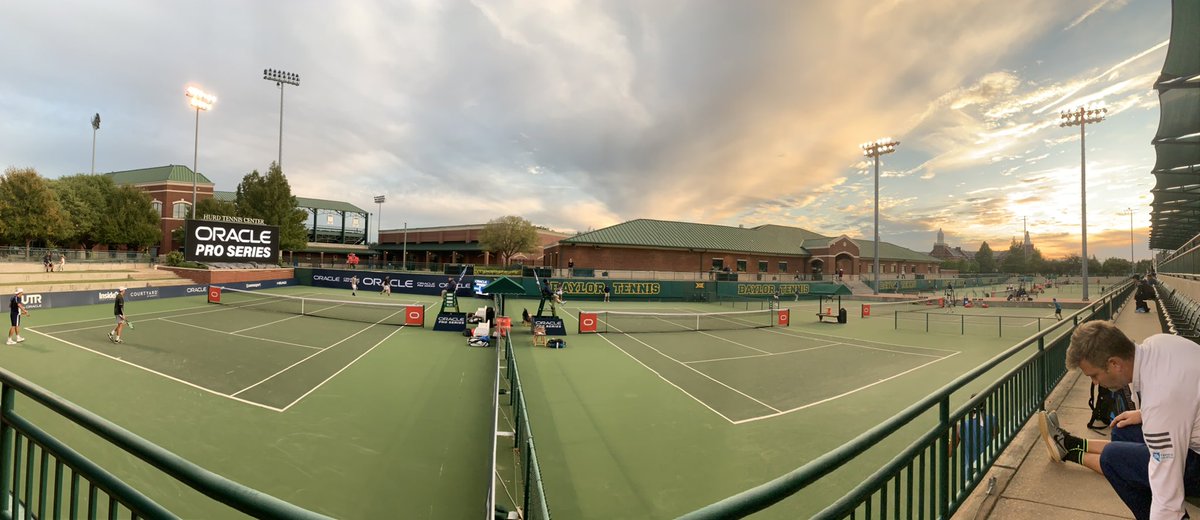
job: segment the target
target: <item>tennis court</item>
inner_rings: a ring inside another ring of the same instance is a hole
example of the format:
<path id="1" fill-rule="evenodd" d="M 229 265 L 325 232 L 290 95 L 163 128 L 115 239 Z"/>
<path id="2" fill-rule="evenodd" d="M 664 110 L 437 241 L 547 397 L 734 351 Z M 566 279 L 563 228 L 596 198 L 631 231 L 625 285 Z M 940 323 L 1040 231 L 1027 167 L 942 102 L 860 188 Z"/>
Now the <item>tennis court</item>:
<path id="1" fill-rule="evenodd" d="M 226 398 L 280 412 L 289 407 L 390 338 L 401 333 L 405 306 L 400 304 L 374 304 L 263 293 L 247 293 L 226 290 L 222 304 L 198 309 L 155 311 L 130 317 L 135 328 L 125 333 L 127 340 L 117 345 L 107 338 L 115 320 L 102 318 L 65 322 L 26 330 Z"/>
<path id="2" fill-rule="evenodd" d="M 771 310 L 760 311 L 705 313 L 599 313 L 601 324 L 618 333 L 599 336 L 604 340 L 732 424 L 760 420 L 797 411 L 869 388 L 955 355 L 959 351 L 817 335 L 798 328 L 764 326 L 773 318 Z M 853 373 L 842 373 L 843 377 L 796 379 L 796 374 L 808 371 L 838 373 L 837 369 L 851 363 L 857 368 Z M 668 332 L 673 328 L 689 327 L 694 320 L 698 330 Z"/>
<path id="3" fill-rule="evenodd" d="M 111 304 L 34 311 L 23 327 L 26 342 L 3 351 L 5 367 L 201 466 L 248 486 L 336 518 L 392 518 L 400 512 L 421 518 L 459 518 L 479 516 L 491 481 L 492 403 L 496 351 L 466 348 L 458 335 L 396 325 L 376 306 L 362 307 L 361 302 L 414 303 L 436 306 L 437 297 L 363 294 L 353 297 L 345 290 L 293 287 L 268 291 L 273 294 L 313 297 L 305 305 L 327 317 L 297 316 L 258 301 L 229 298 L 227 307 L 206 303 L 203 296 L 129 302 L 126 309 L 135 329 L 123 332 L 123 344 L 110 343 L 106 335 L 113 325 Z M 55 435 L 167 507 L 189 518 L 229 518 L 242 516 L 161 477 L 161 473 L 21 398 L 16 407 L 37 418 Z"/>
<path id="4" fill-rule="evenodd" d="M 893 317 L 863 319 L 853 312 L 847 325 L 816 322 L 817 301 L 781 302 L 792 310 L 790 327 L 672 332 L 643 332 L 571 335 L 566 350 L 523 347 L 518 351 L 548 498 L 553 514 L 569 518 L 672 518 L 778 477 L 835 448 L 1013 344 L 1008 338 L 940 335 L 893 329 Z M 821 480 L 802 495 L 755 515 L 765 518 L 807 518 L 894 455 L 901 445 L 890 445 L 852 463 L 845 471 Z M 591 309 L 662 313 L 698 313 L 731 308 L 702 303 L 582 302 L 561 313 L 570 331 L 577 325 L 576 311 Z M 860 303 L 847 298 L 842 305 L 851 311 Z M 931 416 L 920 419 L 923 425 L 937 420 Z"/>

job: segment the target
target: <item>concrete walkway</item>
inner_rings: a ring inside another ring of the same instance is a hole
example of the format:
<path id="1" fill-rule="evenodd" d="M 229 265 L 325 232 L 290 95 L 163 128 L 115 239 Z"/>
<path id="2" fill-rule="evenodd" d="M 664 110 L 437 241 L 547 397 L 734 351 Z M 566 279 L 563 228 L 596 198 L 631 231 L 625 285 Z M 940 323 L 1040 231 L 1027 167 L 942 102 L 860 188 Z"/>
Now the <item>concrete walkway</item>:
<path id="1" fill-rule="evenodd" d="M 1035 418 L 1030 420 L 988 473 L 984 480 L 953 518 L 966 520 L 1052 518 L 1056 520 L 1113 519 L 1129 519 L 1133 516 L 1102 476 L 1076 464 L 1051 461 L 1043 444 Z M 1046 404 L 1047 410 L 1056 410 L 1063 428 L 1075 435 L 1096 439 L 1107 438 L 1108 430 L 1088 430 L 1085 425 L 1090 416 L 1088 404 L 1090 381 L 1076 370 L 1068 373 L 1052 393 Z M 1139 343 L 1148 336 L 1161 332 L 1156 312 L 1146 313 L 1135 313 L 1132 298 L 1117 314 L 1116 325 L 1133 340 Z M 1188 505 L 1192 518 L 1200 518 L 1200 510 Z M 988 485 L 991 478 L 995 478 L 994 485 Z"/>

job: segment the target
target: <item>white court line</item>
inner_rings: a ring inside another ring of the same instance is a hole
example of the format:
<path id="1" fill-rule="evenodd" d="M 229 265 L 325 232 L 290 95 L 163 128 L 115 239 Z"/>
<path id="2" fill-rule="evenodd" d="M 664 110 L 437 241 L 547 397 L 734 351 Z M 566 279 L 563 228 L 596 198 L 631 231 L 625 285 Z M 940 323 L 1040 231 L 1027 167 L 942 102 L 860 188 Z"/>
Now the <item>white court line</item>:
<path id="1" fill-rule="evenodd" d="M 306 392 L 282 409 L 285 411 L 312 393 L 355 363 L 360 359 L 372 351 L 381 344 L 389 339 L 401 330 L 406 326 L 402 326 L 378 342 L 369 349 L 357 357 L 349 363 Z"/>
<path id="2" fill-rule="evenodd" d="M 696 397 L 692 394 L 641 361 L 621 347 L 615 344 L 604 335 L 600 335 L 601 338 L 630 358 L 660 378 L 660 379 L 689 397 L 701 405 L 732 424 L 737 424 L 737 423 L 714 408 L 704 401 Z"/>
<path id="3" fill-rule="evenodd" d="M 945 356 L 941 356 L 930 354 L 926 354 L 894 350 L 876 347 L 872 347 L 855 343 L 838 342 L 837 344 L 866 349 L 895 353 L 905 355 L 910 355 L 926 357 L 931 357 L 939 359 L 943 359 L 959 353 L 958 352 Z"/>
<path id="4" fill-rule="evenodd" d="M 765 332 L 812 339 L 817 339 L 811 336 L 819 336 L 825 338 L 831 338 L 835 340 L 845 340 L 849 339 L 882 345 L 898 347 L 945 352 L 955 354 L 961 353 L 961 351 L 938 348 L 896 344 L 885 342 L 855 338 L 850 338 L 830 334 L 807 331 L 791 331 L 789 327 L 773 327 L 771 328 L 756 329 Z"/>
<path id="5" fill-rule="evenodd" d="M 302 317 L 303 315 L 296 315 L 262 324 L 238 330 L 232 332 L 232 334 L 239 334 L 246 331 L 267 326 Z"/>
<path id="6" fill-rule="evenodd" d="M 834 343 L 871 349 L 907 354 L 938 358 L 928 362 L 867 385 L 824 399 L 787 410 L 782 411 L 755 399 L 701 372 L 697 372 L 725 387 L 764 405 L 768 408 L 776 411 L 776 413 L 734 421 L 715 409 L 707 403 L 696 397 L 648 366 L 601 334 L 601 338 L 656 375 L 661 379 L 690 397 L 706 408 L 735 425 L 784 415 L 838 399 L 858 392 L 905 375 L 930 365 L 962 353 L 960 351 L 923 347 L 917 347 L 865 340 L 876 344 L 907 348 L 915 348 L 945 352 L 950 354 L 940 357 L 912 352 L 897 351 L 840 342 Z M 775 330 L 778 327 L 754 329 L 760 331 L 808 339 L 818 339 L 807 336 L 803 333 L 787 333 Z M 686 364 L 665 355 L 641 341 L 626 334 L 626 336 L 639 342 L 666 357 L 695 370 Z M 814 335 L 843 340 L 848 338 L 819 333 L 810 333 Z M 577 320 L 577 316 L 567 315 Z M 828 347 L 833 345 L 826 345 L 818 348 Z M 692 361 L 696 363 L 701 361 Z"/>
<path id="7" fill-rule="evenodd" d="M 960 353 L 955 351 L 955 353 L 926 363 L 858 388 L 833 396 L 827 398 L 773 414 L 735 421 L 734 424 L 741 424 L 779 416 L 805 409 L 838 399 L 872 387 L 902 376 L 915 371 L 924 367 L 951 357 Z"/>
<path id="8" fill-rule="evenodd" d="M 708 359 L 685 362 L 689 364 L 736 360 L 765 357 L 797 353 L 826 348 L 840 344 L 842 343 L 829 343 L 829 344 L 775 353 L 769 353 L 754 355 L 750 355 L 724 358 Z"/>
<path id="9" fill-rule="evenodd" d="M 172 320 L 165 318 L 158 318 L 159 320 L 212 332 L 268 342 L 311 349 L 322 350 L 325 348 L 271 339 L 240 334 L 224 331 Z"/>
<path id="10" fill-rule="evenodd" d="M 723 341 L 768 355 L 772 354 L 771 352 L 760 349 L 741 343 L 706 332 L 702 331 L 696 331 L 701 334 Z"/>
<path id="11" fill-rule="evenodd" d="M 234 393 L 235 396 L 267 381 L 306 361 L 311 358 L 336 346 L 374 327 L 389 318 L 405 311 L 398 311 L 369 325 L 357 332 L 327 347 L 323 348 L 312 354 L 282 369 L 262 380 Z M 398 329 L 391 334 L 399 331 Z M 402 325 L 400 329 L 405 328 Z"/>
<path id="12" fill-rule="evenodd" d="M 283 412 L 284 410 L 259 403 L 239 398 L 210 389 L 164 373 L 137 364 L 103 352 L 79 345 L 52 335 L 32 329 L 25 329 L 60 342 L 110 359 L 151 373 L 162 377 L 208 393 L 240 402 L 273 411 L 278 412 Z"/>
<path id="13" fill-rule="evenodd" d="M 779 410 L 772 406 L 759 400 L 708 375 L 662 352 L 656 348 L 632 336 L 628 335 L 626 336 L 658 353 L 662 356 L 681 365 L 714 382 L 765 407 L 778 412 Z"/>

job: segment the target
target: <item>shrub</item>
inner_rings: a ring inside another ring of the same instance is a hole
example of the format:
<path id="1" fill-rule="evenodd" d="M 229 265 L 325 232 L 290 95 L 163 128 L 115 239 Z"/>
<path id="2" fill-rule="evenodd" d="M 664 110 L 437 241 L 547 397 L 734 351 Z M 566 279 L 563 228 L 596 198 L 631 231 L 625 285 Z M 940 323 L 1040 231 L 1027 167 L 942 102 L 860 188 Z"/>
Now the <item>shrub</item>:
<path id="1" fill-rule="evenodd" d="M 184 263 L 184 256 L 181 252 L 177 251 L 172 251 L 166 255 L 165 261 L 168 266 L 177 267 Z"/>

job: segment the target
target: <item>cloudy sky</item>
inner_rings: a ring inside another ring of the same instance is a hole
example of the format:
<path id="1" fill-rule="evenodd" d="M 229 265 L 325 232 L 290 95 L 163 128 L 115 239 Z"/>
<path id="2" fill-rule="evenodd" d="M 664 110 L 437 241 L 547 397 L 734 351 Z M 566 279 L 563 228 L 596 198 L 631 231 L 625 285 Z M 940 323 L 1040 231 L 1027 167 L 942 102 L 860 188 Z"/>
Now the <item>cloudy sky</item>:
<path id="1" fill-rule="evenodd" d="M 96 144 L 96 172 L 174 164 L 192 166 L 196 116 L 182 92 L 194 84 L 219 96 L 213 111 L 200 114 L 198 169 L 228 191 L 250 170 L 265 170 L 279 152 L 279 90 L 261 77 L 265 67 L 300 73 L 302 85 L 285 90 L 282 165 L 296 195 L 349 201 L 374 213 L 373 195 L 384 194 L 383 229 L 477 223 L 511 213 L 562 231 L 586 231 L 641 217 L 732 225 L 782 224 L 869 239 L 872 235 L 873 173 L 857 145 L 886 135 L 902 141 L 897 153 L 883 156 L 880 199 L 882 238 L 923 252 L 931 249 L 937 229 L 945 228 L 948 243 L 973 250 L 983 241 L 1004 249 L 1026 221 L 1036 244 L 1051 258 L 1079 252 L 1081 225 L 1079 128 L 1059 128 L 1059 110 L 1103 100 L 1109 119 L 1087 129 L 1089 254 L 1128 258 L 1131 207 L 1137 256 L 1145 259 L 1158 98 L 1151 88 L 1166 55 L 1171 6 L 1167 0 L 1045 0 L 641 1 L 209 1 L 10 2 L 0 19 L 0 166 L 33 167 L 49 178 L 90 171 L 93 113 L 103 117 Z"/>

